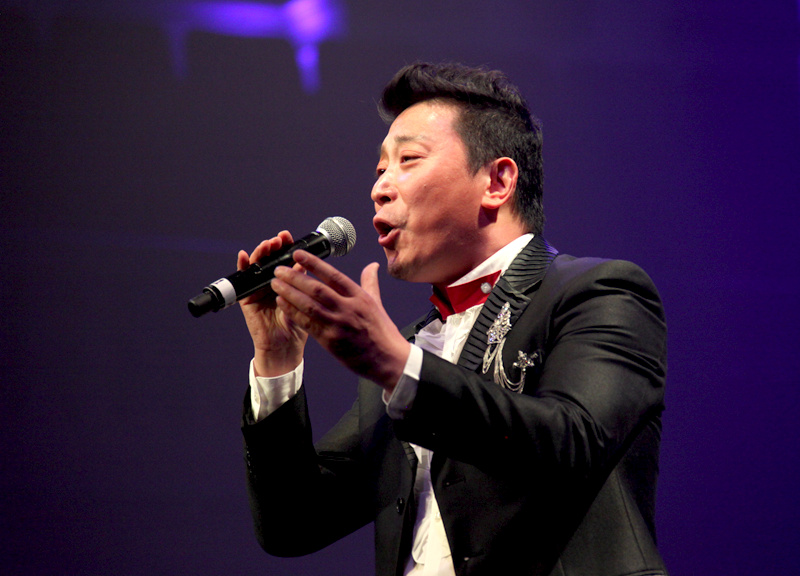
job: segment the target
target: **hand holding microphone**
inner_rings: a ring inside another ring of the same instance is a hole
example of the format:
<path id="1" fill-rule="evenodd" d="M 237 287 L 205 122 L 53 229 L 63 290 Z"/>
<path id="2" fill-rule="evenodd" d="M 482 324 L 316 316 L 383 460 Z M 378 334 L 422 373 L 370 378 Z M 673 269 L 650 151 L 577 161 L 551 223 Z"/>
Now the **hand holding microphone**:
<path id="1" fill-rule="evenodd" d="M 290 266 L 294 264 L 293 253 L 298 250 L 304 250 L 321 258 L 325 258 L 330 255 L 343 256 L 352 249 L 356 241 L 356 233 L 354 227 L 347 219 L 338 216 L 328 218 L 319 225 L 317 230 L 295 242 L 285 246 L 246 268 L 214 282 L 204 288 L 202 293 L 188 301 L 189 312 L 196 318 L 211 311 L 215 312 L 231 305 L 245 297 L 261 290 L 269 290 L 269 283 L 274 277 L 274 271 L 279 266 Z"/>
<path id="2" fill-rule="evenodd" d="M 189 302 L 189 308 L 194 316 L 221 309 L 243 299 L 241 307 L 254 345 L 253 368 L 256 376 L 275 376 L 288 374 L 301 363 L 307 337 L 311 336 L 325 349 L 354 372 L 391 391 L 399 380 L 409 354 L 410 345 L 386 312 L 381 302 L 376 263 L 369 264 L 362 272 L 360 285 L 321 260 L 329 255 L 345 255 L 353 246 L 357 237 L 351 223 L 344 218 L 334 217 L 325 220 L 315 232 L 295 242 L 286 231 L 258 246 L 250 258 L 245 251 L 239 252 L 238 271 L 207 286 L 202 293 Z M 284 267 L 276 287 L 282 298 L 276 302 L 270 286 L 278 267 Z M 305 252 L 295 263 L 294 255 L 299 249 Z"/>

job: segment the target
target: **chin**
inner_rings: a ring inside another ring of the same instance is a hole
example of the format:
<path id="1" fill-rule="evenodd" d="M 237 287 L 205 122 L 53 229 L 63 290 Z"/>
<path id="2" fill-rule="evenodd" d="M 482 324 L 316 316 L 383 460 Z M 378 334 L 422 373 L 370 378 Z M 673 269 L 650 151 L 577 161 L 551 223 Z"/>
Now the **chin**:
<path id="1" fill-rule="evenodd" d="M 387 271 L 390 276 L 397 279 L 402 280 L 408 280 L 408 271 L 406 267 L 399 263 L 395 260 L 387 260 Z"/>
<path id="2" fill-rule="evenodd" d="M 401 261 L 397 257 L 396 253 L 393 258 L 387 255 L 387 271 L 390 276 L 396 279 L 413 282 L 418 280 L 415 279 L 415 267 L 410 263 Z"/>
<path id="3" fill-rule="evenodd" d="M 390 276 L 396 279 L 414 283 L 433 283 L 437 280 L 428 273 L 427 275 L 419 266 L 417 266 L 412 262 L 403 262 L 396 260 L 387 260 L 387 271 Z"/>

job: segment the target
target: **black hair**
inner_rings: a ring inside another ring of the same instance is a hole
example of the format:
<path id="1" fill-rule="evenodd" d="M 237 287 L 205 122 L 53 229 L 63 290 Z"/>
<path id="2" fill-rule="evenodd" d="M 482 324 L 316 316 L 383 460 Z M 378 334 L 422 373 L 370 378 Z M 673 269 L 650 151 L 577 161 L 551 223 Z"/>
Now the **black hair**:
<path id="1" fill-rule="evenodd" d="M 509 157 L 517 163 L 519 174 L 512 205 L 528 230 L 538 235 L 542 233 L 544 225 L 543 194 L 542 132 L 540 122 L 531 113 L 519 89 L 500 71 L 469 67 L 456 63 L 436 64 L 418 62 L 401 68 L 384 89 L 379 109 L 382 117 L 389 124 L 406 109 L 420 102 L 435 100 L 456 104 L 461 111 L 454 127 L 466 146 L 470 168 L 476 172 L 498 157 Z"/>

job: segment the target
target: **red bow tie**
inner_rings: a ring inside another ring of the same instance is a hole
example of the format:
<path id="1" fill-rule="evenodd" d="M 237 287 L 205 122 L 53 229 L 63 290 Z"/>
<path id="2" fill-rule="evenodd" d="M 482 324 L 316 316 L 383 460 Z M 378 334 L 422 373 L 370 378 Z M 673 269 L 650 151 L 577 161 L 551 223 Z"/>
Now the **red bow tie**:
<path id="1" fill-rule="evenodd" d="M 485 303 L 494 285 L 501 273 L 498 271 L 493 273 L 462 284 L 446 288 L 446 293 L 447 301 L 442 298 L 435 292 L 430 298 L 431 302 L 435 305 L 442 317 L 444 322 L 449 315 L 462 312 L 474 306 Z"/>

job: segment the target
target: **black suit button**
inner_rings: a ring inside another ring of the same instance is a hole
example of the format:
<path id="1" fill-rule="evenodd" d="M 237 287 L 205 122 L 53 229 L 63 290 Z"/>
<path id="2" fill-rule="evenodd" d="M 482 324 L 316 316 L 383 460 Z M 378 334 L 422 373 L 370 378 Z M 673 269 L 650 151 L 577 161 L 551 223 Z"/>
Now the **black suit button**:
<path id="1" fill-rule="evenodd" d="M 403 513 L 405 505 L 405 500 L 401 497 L 399 497 L 396 502 L 396 510 L 399 515 Z"/>

